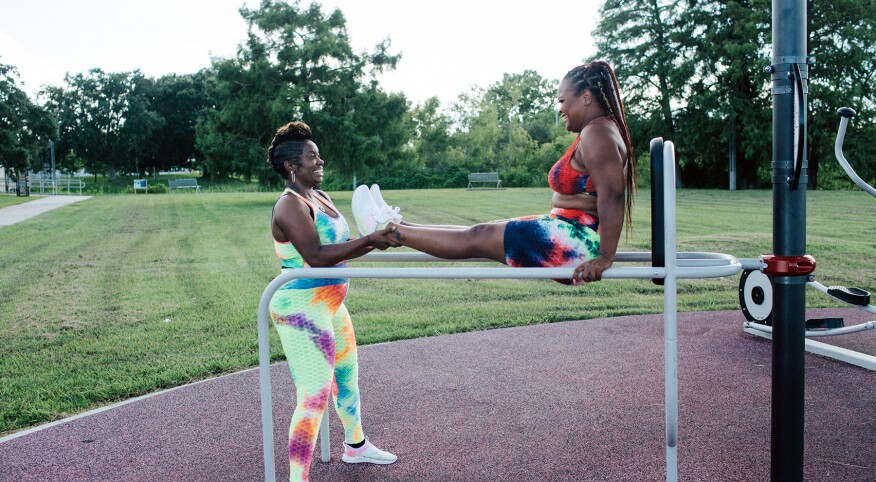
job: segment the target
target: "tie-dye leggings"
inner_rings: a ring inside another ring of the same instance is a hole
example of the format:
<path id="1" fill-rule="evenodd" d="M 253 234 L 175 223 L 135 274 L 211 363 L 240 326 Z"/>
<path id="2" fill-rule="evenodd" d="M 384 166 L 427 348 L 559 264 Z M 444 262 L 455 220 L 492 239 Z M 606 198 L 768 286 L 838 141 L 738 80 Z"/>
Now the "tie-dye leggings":
<path id="1" fill-rule="evenodd" d="M 331 394 L 334 398 L 336 409 L 344 427 L 346 442 L 355 443 L 364 439 L 360 414 L 357 347 L 351 319 L 343 302 L 349 283 L 342 283 L 307 289 L 279 289 L 270 302 L 270 312 L 283 346 L 297 394 L 297 404 L 291 420 L 289 434 L 290 480 L 308 480 L 309 470 L 321 420 Z"/>

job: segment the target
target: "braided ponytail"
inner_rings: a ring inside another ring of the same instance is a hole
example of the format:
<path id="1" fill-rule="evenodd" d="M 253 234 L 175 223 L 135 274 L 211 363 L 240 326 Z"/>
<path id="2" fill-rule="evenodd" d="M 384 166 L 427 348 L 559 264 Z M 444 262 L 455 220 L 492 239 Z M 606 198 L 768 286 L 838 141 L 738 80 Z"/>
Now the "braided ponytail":
<path id="1" fill-rule="evenodd" d="M 631 212 L 637 180 L 636 159 L 630 134 L 627 125 L 627 119 L 625 109 L 620 94 L 620 87 L 615 74 L 609 64 L 603 61 L 593 61 L 593 62 L 575 67 L 567 73 L 564 79 L 569 81 L 576 95 L 580 95 L 584 90 L 590 90 L 594 97 L 618 128 L 625 146 L 627 154 L 624 163 L 626 189 L 625 200 L 626 219 L 625 224 L 629 234 L 632 227 L 631 220 Z"/>
<path id="2" fill-rule="evenodd" d="M 287 178 L 288 174 L 283 165 L 285 161 L 292 161 L 294 165 L 300 164 L 300 160 L 304 147 L 304 142 L 313 140 L 312 131 L 308 125 L 299 121 L 294 121 L 283 126 L 278 129 L 269 147 L 267 164 L 277 172 L 283 179 Z"/>

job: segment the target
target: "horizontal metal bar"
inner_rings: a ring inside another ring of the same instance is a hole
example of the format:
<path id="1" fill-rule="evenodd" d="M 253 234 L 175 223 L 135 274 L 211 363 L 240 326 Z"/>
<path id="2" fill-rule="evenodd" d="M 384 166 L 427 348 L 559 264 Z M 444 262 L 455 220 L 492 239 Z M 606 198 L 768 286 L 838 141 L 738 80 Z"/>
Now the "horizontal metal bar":
<path id="1" fill-rule="evenodd" d="M 272 282 L 281 284 L 297 278 L 371 278 L 394 279 L 570 279 L 574 272 L 575 267 L 553 268 L 432 268 L 418 267 L 416 268 L 299 268 L 285 271 Z M 693 279 L 731 276 L 742 271 L 739 262 L 724 266 L 678 268 L 676 277 Z M 603 272 L 602 279 L 646 279 L 667 277 L 665 268 L 647 267 L 629 267 L 627 268 L 611 268 Z"/>
<path id="2" fill-rule="evenodd" d="M 347 260 L 351 262 L 495 262 L 495 260 L 485 258 L 451 259 L 440 258 L 425 253 L 413 251 L 398 251 L 394 252 L 372 252 L 358 258 Z M 732 263 L 738 261 L 734 256 L 722 253 L 704 252 L 681 252 L 677 253 L 677 260 L 722 260 Z M 617 252 L 615 262 L 649 262 L 653 259 L 651 252 Z"/>
<path id="3" fill-rule="evenodd" d="M 570 278 L 574 271 L 575 267 L 553 268 L 511 268 L 507 267 L 497 268 L 482 267 L 478 268 L 440 268 L 424 267 L 402 268 L 302 268 L 286 270 L 277 279 L 291 280 L 297 278 L 379 278 L 402 279 L 551 279 Z M 634 278 L 638 279 L 661 278 L 665 276 L 665 269 L 648 267 L 631 267 L 627 268 L 611 268 L 603 272 L 603 278 Z"/>
<path id="4" fill-rule="evenodd" d="M 876 321 L 870 321 L 846 327 L 817 330 L 805 330 L 805 337 L 823 337 L 841 335 L 876 329 Z M 746 322 L 744 327 L 769 333 L 772 333 L 772 327 L 753 322 Z"/>
<path id="5" fill-rule="evenodd" d="M 870 370 L 876 371 L 876 357 L 866 354 L 858 352 L 813 340 L 805 339 L 805 350 L 811 353 L 827 357 L 864 368 Z M 769 339 L 772 339 L 772 333 L 764 331 L 758 328 L 749 328 L 744 326 L 743 331 L 747 333 Z"/>
<path id="6" fill-rule="evenodd" d="M 738 259 L 744 271 L 745 270 L 761 270 L 766 268 L 766 263 L 759 259 Z"/>

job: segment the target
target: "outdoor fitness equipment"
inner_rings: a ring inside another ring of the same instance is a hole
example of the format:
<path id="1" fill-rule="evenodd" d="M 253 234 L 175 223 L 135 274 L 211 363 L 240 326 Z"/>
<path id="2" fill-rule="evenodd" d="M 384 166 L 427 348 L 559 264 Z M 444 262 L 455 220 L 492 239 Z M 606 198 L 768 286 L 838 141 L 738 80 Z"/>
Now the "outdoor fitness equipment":
<path id="1" fill-rule="evenodd" d="M 677 427 L 678 413 L 677 338 L 677 279 L 707 278 L 731 276 L 740 272 L 742 267 L 739 261 L 731 255 L 716 253 L 677 253 L 676 248 L 675 156 L 673 143 L 658 138 L 651 141 L 652 193 L 652 252 L 625 252 L 617 254 L 616 262 L 651 262 L 652 267 L 628 267 L 610 268 L 603 273 L 603 279 L 633 278 L 659 280 L 664 285 L 664 330 L 666 465 L 667 481 L 677 481 Z M 276 278 L 266 287 L 260 300 L 258 312 L 258 328 L 265 481 L 272 482 L 276 481 L 274 448 L 270 368 L 269 334 L 270 326 L 269 305 L 274 292 L 284 284 L 296 278 L 375 278 L 438 279 L 570 279 L 575 267 L 557 268 L 482 268 L 303 268 L 289 270 Z M 446 260 L 415 252 L 411 253 L 372 253 L 351 261 L 418 262 L 467 261 L 492 261 L 483 259 L 463 260 Z M 323 417 L 319 435 L 321 458 L 325 463 L 329 460 L 328 409 Z"/>
<path id="2" fill-rule="evenodd" d="M 748 269 L 745 260 L 741 260 L 744 270 L 739 285 L 739 294 L 740 304 L 747 321 L 743 326 L 745 332 L 770 339 L 772 332 L 772 311 L 773 287 L 768 276 L 758 269 Z M 814 275 L 808 275 L 807 285 L 826 295 L 867 312 L 876 314 L 876 306 L 870 305 L 870 293 L 860 288 L 840 286 L 826 286 L 816 281 Z M 821 337 L 854 333 L 876 328 L 876 321 L 870 321 L 851 326 L 844 326 L 843 318 L 821 318 L 805 320 L 805 337 Z M 842 361 L 876 371 L 876 356 L 865 354 L 806 339 L 805 346 L 807 351 Z M 844 106 L 837 111 L 841 118 L 835 145 L 836 158 L 847 174 L 860 188 L 872 196 L 876 197 L 876 189 L 861 179 L 846 159 L 842 151 L 843 144 L 849 120 L 857 113 L 852 109 Z"/>

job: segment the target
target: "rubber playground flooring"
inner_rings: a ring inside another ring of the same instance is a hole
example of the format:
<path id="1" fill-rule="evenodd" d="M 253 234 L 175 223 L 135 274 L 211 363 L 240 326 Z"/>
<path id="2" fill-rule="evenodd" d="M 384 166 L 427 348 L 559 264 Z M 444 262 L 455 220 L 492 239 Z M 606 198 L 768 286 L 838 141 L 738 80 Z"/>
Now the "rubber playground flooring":
<path id="1" fill-rule="evenodd" d="M 645 315 L 555 323 L 450 335 L 360 347 L 360 382 L 365 432 L 373 442 L 399 456 L 399 462 L 388 466 L 348 465 L 341 462 L 343 431 L 333 410 L 331 421 L 332 461 L 323 464 L 315 454 L 311 474 L 312 481 L 665 481 L 663 348 L 661 315 Z M 249 370 L 164 392 L 0 442 L 0 481 L 262 481 L 263 471 L 258 370 Z M 742 332 L 743 315 L 738 311 L 679 313 L 679 479 L 689 481 L 760 481 L 770 479 L 770 426 L 771 342 Z M 806 354 L 805 480 L 817 481 L 876 481 L 876 372 Z M 295 394 L 284 362 L 272 366 L 277 480 L 288 479 L 286 439 Z M 876 330 L 819 340 L 876 355 Z M 869 319 L 859 310 L 810 310 L 809 316 L 844 316 L 849 324 Z"/>

